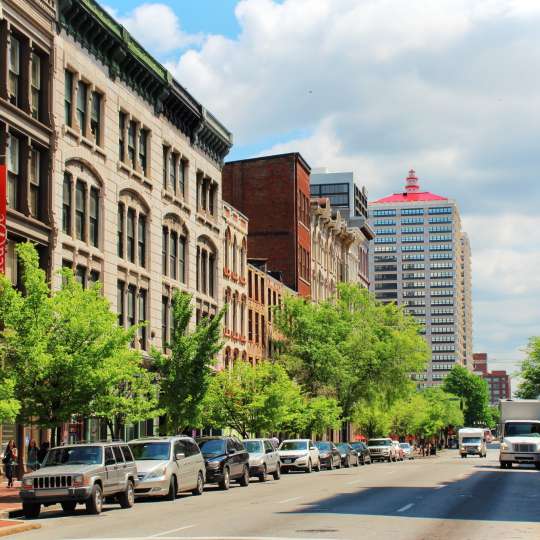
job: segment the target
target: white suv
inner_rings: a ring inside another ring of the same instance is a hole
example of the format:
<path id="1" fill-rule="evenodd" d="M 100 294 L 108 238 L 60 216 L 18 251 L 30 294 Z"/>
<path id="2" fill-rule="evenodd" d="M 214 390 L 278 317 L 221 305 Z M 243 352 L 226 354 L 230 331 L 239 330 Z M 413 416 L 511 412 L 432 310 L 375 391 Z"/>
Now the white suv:
<path id="1" fill-rule="evenodd" d="M 367 444 L 370 454 L 372 461 L 376 460 L 389 462 L 392 461 L 397 461 L 398 459 L 397 451 L 393 443 L 392 439 L 388 438 L 381 438 L 377 439 L 370 439 Z"/>
<path id="2" fill-rule="evenodd" d="M 290 470 L 302 470 L 309 474 L 313 469 L 320 471 L 321 467 L 319 451 L 310 439 L 292 439 L 290 440 L 284 440 L 279 447 L 279 452 L 282 472 L 286 473 Z"/>

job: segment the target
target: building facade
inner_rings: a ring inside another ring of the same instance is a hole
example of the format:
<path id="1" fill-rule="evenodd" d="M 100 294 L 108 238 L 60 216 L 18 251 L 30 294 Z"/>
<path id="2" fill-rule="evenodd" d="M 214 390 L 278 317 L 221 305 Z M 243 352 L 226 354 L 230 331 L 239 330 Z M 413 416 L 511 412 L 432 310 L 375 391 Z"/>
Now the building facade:
<path id="1" fill-rule="evenodd" d="M 488 357 L 487 353 L 473 353 L 474 370 L 475 374 L 479 375 L 487 382 L 489 391 L 491 405 L 498 405 L 500 400 L 511 399 L 512 397 L 511 384 L 511 379 L 505 370 L 497 370 L 489 371 L 488 362 Z"/>
<path id="2" fill-rule="evenodd" d="M 312 269 L 311 283 L 312 299 L 317 302 L 327 300 L 335 296 L 337 284 L 341 282 L 355 283 L 365 287 L 369 287 L 368 274 L 368 240 L 360 228 L 349 227 L 347 221 L 342 218 L 340 212 L 334 213 L 328 198 L 312 198 L 310 203 L 311 229 L 312 247 L 311 245 Z"/>
<path id="3" fill-rule="evenodd" d="M 455 201 L 432 193 L 421 191 L 415 172 L 410 170 L 404 191 L 369 203 L 370 222 L 375 231 L 376 235 L 370 254 L 370 268 L 374 277 L 371 287 L 378 299 L 384 302 L 394 302 L 405 307 L 425 329 L 425 336 L 431 350 L 431 358 L 426 372 L 418 375 L 420 385 L 439 385 L 456 363 L 472 369 L 472 319 L 470 265 L 470 247 L 461 227 L 459 209 Z"/>
<path id="4" fill-rule="evenodd" d="M 228 306 L 224 318 L 224 337 L 225 341 L 222 354 L 224 368 L 229 368 L 238 359 L 247 360 L 246 344 L 247 340 L 247 316 L 248 292 L 247 249 L 248 221 L 246 217 L 227 203 L 223 203 L 223 210 L 222 214 L 224 225 L 223 252 L 223 275 L 224 303 Z"/>
<path id="5" fill-rule="evenodd" d="M 281 273 L 285 285 L 304 297 L 311 298 L 311 273 L 310 198 L 310 167 L 298 152 L 243 160 L 226 163 L 223 169 L 223 199 L 245 214 L 249 220 L 248 251 L 250 259 L 266 260 L 268 271 Z"/>

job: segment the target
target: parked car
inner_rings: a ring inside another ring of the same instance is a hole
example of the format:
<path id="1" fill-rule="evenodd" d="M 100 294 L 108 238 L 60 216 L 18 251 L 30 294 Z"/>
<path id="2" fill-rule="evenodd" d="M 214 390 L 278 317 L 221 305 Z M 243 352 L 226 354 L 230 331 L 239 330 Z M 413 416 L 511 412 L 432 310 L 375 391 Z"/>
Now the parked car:
<path id="1" fill-rule="evenodd" d="M 116 499 L 122 508 L 132 507 L 135 499 L 134 491 L 137 474 L 136 464 L 129 446 L 124 443 L 107 442 L 109 443 L 75 444 L 52 448 L 48 452 L 40 469 L 23 476 L 20 493 L 23 504 L 23 513 L 28 518 L 38 518 L 42 505 L 48 506 L 60 503 L 64 512 L 73 512 L 78 504 L 85 504 L 89 514 L 101 514 L 104 497 Z"/>
<path id="2" fill-rule="evenodd" d="M 414 450 L 412 446 L 408 443 L 406 442 L 404 443 L 400 443 L 400 447 L 401 447 L 404 453 L 404 458 L 407 459 L 414 459 Z"/>
<path id="3" fill-rule="evenodd" d="M 326 441 L 315 441 L 315 445 L 319 451 L 319 457 L 321 466 L 331 470 L 335 468 L 341 468 L 342 461 L 340 452 L 332 442 Z"/>
<path id="4" fill-rule="evenodd" d="M 195 496 L 203 493 L 206 474 L 204 459 L 198 446 L 192 438 L 183 436 L 161 437 L 137 439 L 128 442 L 136 461 L 138 482 L 135 491 L 135 496 L 164 496 L 169 500 L 174 500 L 180 492 L 191 491 Z"/>
<path id="5" fill-rule="evenodd" d="M 360 464 L 364 465 L 368 463 L 371 464 L 372 460 L 370 453 L 370 451 L 364 442 L 356 441 L 349 444 L 355 449 L 358 454 Z"/>
<path id="6" fill-rule="evenodd" d="M 397 461 L 397 455 L 396 450 L 390 438 L 380 438 L 378 439 L 370 439 L 367 445 L 369 449 L 372 461 Z"/>
<path id="7" fill-rule="evenodd" d="M 283 472 L 287 473 L 291 470 L 302 470 L 310 474 L 313 469 L 320 471 L 321 465 L 319 451 L 310 439 L 290 439 L 282 442 L 279 448 L 280 459 Z"/>
<path id="8" fill-rule="evenodd" d="M 271 474 L 275 480 L 279 480 L 281 475 L 281 466 L 279 453 L 272 443 L 271 439 L 245 439 L 243 444 L 249 454 L 249 468 L 250 476 L 254 477 L 258 477 L 260 481 L 264 482 L 268 474 Z"/>
<path id="9" fill-rule="evenodd" d="M 343 442 L 336 445 L 336 446 L 340 454 L 341 463 L 345 468 L 349 468 L 350 466 L 354 466 L 358 467 L 359 463 L 359 456 L 357 451 L 348 443 Z"/>
<path id="10" fill-rule="evenodd" d="M 396 453 L 397 461 L 404 461 L 404 452 L 400 445 L 399 441 L 393 440 L 392 443 L 395 449 Z"/>
<path id="11" fill-rule="evenodd" d="M 241 442 L 237 439 L 233 437 L 204 437 L 196 440 L 199 446 L 205 461 L 206 469 L 206 479 L 207 483 L 214 483 L 219 485 L 221 489 L 228 490 L 230 486 L 230 481 L 238 481 L 240 485 L 245 487 L 249 485 L 249 454 Z"/>

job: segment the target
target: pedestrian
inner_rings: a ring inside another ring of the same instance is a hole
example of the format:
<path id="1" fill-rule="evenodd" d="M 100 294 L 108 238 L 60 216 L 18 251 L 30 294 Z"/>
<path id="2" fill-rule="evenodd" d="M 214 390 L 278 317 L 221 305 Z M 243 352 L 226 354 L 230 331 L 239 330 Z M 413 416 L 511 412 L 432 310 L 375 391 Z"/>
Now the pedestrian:
<path id="1" fill-rule="evenodd" d="M 46 441 L 41 444 L 41 445 L 37 455 L 39 464 L 43 464 L 43 462 L 48 451 L 50 444 L 50 443 Z"/>
<path id="2" fill-rule="evenodd" d="M 29 443 L 27 454 L 27 465 L 30 471 L 36 471 L 39 467 L 39 463 L 38 456 L 39 450 L 36 442 L 33 438 Z"/>
<path id="3" fill-rule="evenodd" d="M 5 474 L 8 480 L 8 484 L 7 487 L 9 488 L 13 486 L 13 475 L 17 460 L 17 449 L 14 440 L 9 440 L 5 450 L 4 455 L 2 461 L 5 467 Z"/>
<path id="4" fill-rule="evenodd" d="M 275 449 L 277 449 L 279 446 L 279 439 L 277 437 L 273 437 L 272 439 L 271 437 L 271 441 Z"/>

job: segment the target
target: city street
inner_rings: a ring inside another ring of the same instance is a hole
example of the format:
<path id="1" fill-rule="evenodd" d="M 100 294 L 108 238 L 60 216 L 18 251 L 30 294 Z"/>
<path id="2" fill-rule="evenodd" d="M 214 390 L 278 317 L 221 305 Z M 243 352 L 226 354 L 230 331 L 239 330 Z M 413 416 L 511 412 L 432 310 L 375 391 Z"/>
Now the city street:
<path id="1" fill-rule="evenodd" d="M 101 516 L 86 516 L 83 507 L 74 515 L 66 516 L 59 512 L 44 513 L 40 530 L 21 534 L 17 538 L 46 540 L 69 539 L 124 539 L 281 538 L 307 538 L 370 539 L 393 538 L 401 540 L 436 539 L 483 540 L 489 538 L 540 539 L 540 472 L 533 469 L 500 470 L 497 462 L 498 451 L 491 449 L 487 459 L 472 458 L 460 459 L 455 451 L 446 451 L 440 456 L 401 463 L 378 463 L 363 467 L 308 474 L 299 473 L 284 475 L 280 481 L 252 482 L 248 488 L 233 486 L 227 494 L 211 487 L 202 497 L 184 496 L 175 502 L 159 501 L 138 502 L 132 510 L 122 510 L 116 505 L 108 506 Z"/>

